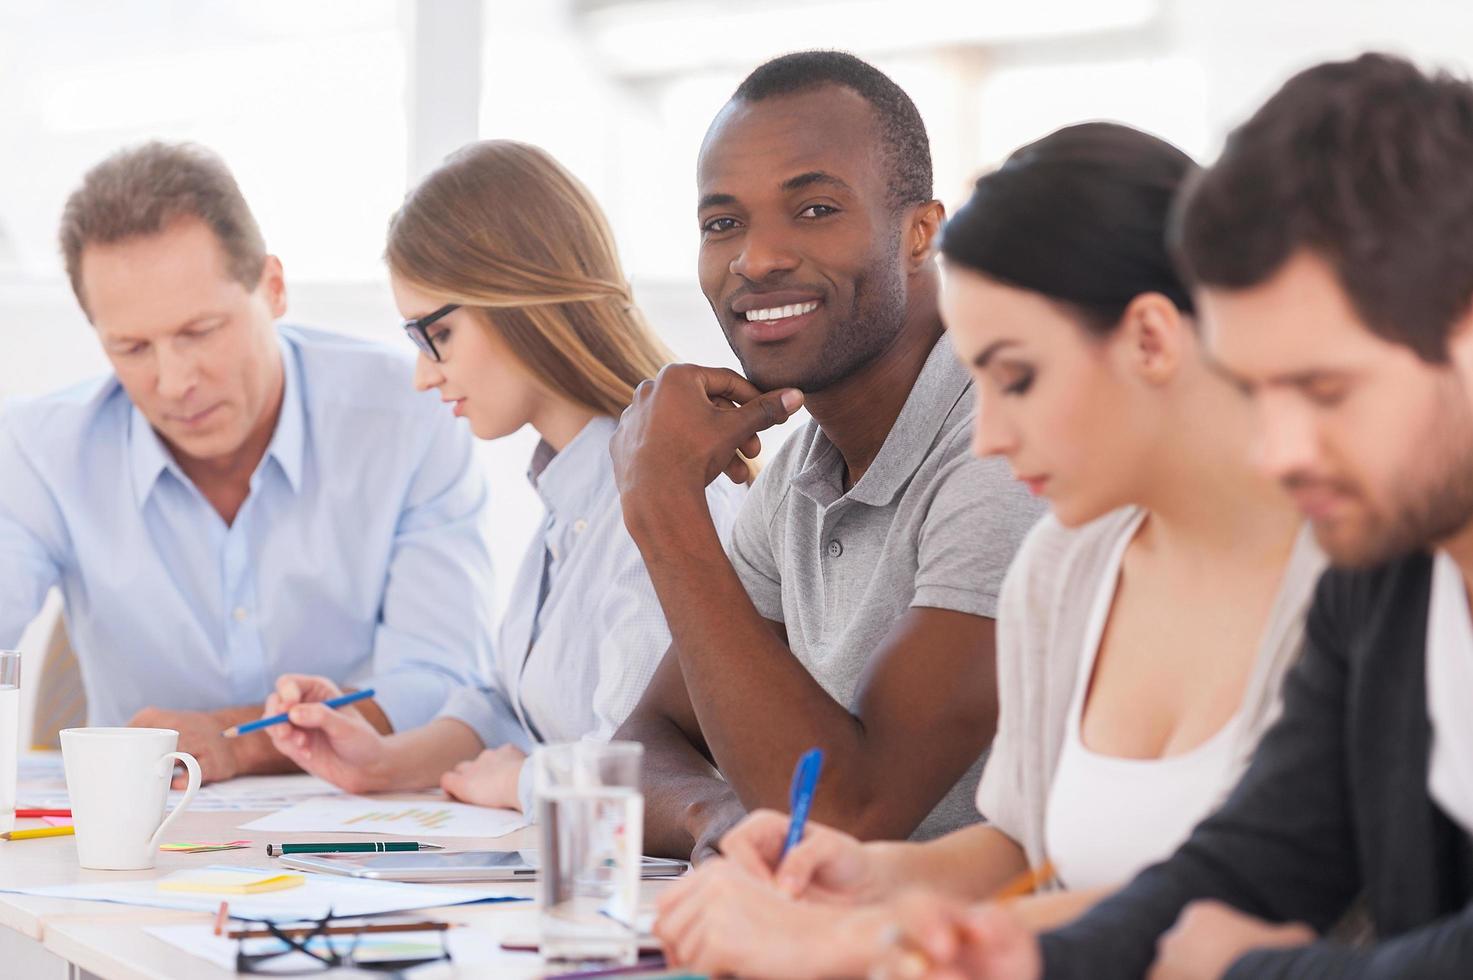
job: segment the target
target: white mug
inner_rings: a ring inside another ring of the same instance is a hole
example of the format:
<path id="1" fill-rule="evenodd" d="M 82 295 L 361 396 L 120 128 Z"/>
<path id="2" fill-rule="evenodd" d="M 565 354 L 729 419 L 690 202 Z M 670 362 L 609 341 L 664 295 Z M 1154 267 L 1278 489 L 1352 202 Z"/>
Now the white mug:
<path id="1" fill-rule="evenodd" d="M 193 799 L 201 784 L 201 771 L 195 757 L 177 751 L 178 731 L 164 729 L 132 728 L 77 728 L 61 730 L 60 738 L 79 861 L 82 868 L 101 870 L 139 870 L 153 867 L 163 833 Z M 181 801 L 165 818 L 164 807 L 176 760 L 188 769 L 188 786 Z"/>

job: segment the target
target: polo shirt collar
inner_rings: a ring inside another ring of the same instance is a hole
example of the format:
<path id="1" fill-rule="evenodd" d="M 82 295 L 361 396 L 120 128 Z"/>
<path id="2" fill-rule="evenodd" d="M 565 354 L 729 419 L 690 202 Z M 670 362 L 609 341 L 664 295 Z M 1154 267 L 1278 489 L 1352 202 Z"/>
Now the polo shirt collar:
<path id="1" fill-rule="evenodd" d="M 968 396 L 971 386 L 969 373 L 956 357 L 950 336 L 944 332 L 934 345 L 880 451 L 859 481 L 846 494 L 841 491 L 845 465 L 842 455 L 820 428 L 792 487 L 824 506 L 843 498 L 874 506 L 886 506 L 905 487 L 934 447 L 936 437 L 958 403 Z"/>

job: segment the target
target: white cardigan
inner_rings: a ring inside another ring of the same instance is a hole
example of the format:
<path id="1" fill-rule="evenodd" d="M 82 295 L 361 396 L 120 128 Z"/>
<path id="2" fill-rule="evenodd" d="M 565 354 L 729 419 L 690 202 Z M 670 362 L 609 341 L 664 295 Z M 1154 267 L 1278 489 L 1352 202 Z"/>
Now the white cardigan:
<path id="1" fill-rule="evenodd" d="M 1048 796 L 1060 754 L 1085 643 L 1093 597 L 1097 594 L 1102 576 L 1109 573 L 1112 550 L 1134 526 L 1140 509 L 1122 508 L 1076 529 L 1067 529 L 1050 514 L 1036 524 L 1017 555 L 1002 588 L 997 627 L 998 729 L 976 798 L 979 811 L 993 825 L 1024 847 L 1029 865 L 1039 867 L 1045 859 L 1045 822 Z M 1297 539 L 1263 633 L 1257 661 L 1244 694 L 1230 783 L 1222 788 L 1224 798 L 1242 772 L 1263 733 L 1279 714 L 1281 681 L 1302 647 L 1305 615 L 1326 560 L 1306 526 Z"/>

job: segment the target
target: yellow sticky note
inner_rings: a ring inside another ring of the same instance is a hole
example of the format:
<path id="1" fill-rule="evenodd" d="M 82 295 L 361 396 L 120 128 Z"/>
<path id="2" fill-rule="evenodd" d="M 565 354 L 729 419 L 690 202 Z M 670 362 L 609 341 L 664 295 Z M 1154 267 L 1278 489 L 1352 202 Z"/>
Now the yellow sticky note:
<path id="1" fill-rule="evenodd" d="M 305 876 L 298 874 L 280 874 L 219 870 L 181 872 L 159 881 L 156 885 L 160 890 L 182 892 L 200 892 L 220 894 L 254 894 L 283 890 L 301 886 L 305 883 Z"/>

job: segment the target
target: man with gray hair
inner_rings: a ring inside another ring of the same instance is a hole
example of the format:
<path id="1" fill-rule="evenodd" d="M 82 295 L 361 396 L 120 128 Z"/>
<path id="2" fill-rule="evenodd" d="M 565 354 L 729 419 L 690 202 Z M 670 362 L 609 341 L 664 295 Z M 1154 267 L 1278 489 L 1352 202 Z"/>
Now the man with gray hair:
<path id="1" fill-rule="evenodd" d="M 53 586 L 60 588 L 93 724 L 174 727 L 209 779 L 292 768 L 263 735 L 224 740 L 222 729 L 257 717 L 275 678 L 286 671 L 324 674 L 347 686 L 377 691 L 354 708 L 383 731 L 419 726 L 434 716 L 452 688 L 471 680 L 490 645 L 491 567 L 480 525 L 487 494 L 468 436 L 431 396 L 413 392 L 411 353 L 274 322 L 286 311 L 285 277 L 225 164 L 197 146 L 150 143 L 116 153 L 91 170 L 66 204 L 59 238 L 70 283 L 113 368 L 112 375 L 43 397 L 10 404 L 0 425 L 0 648 L 14 644 Z"/>

